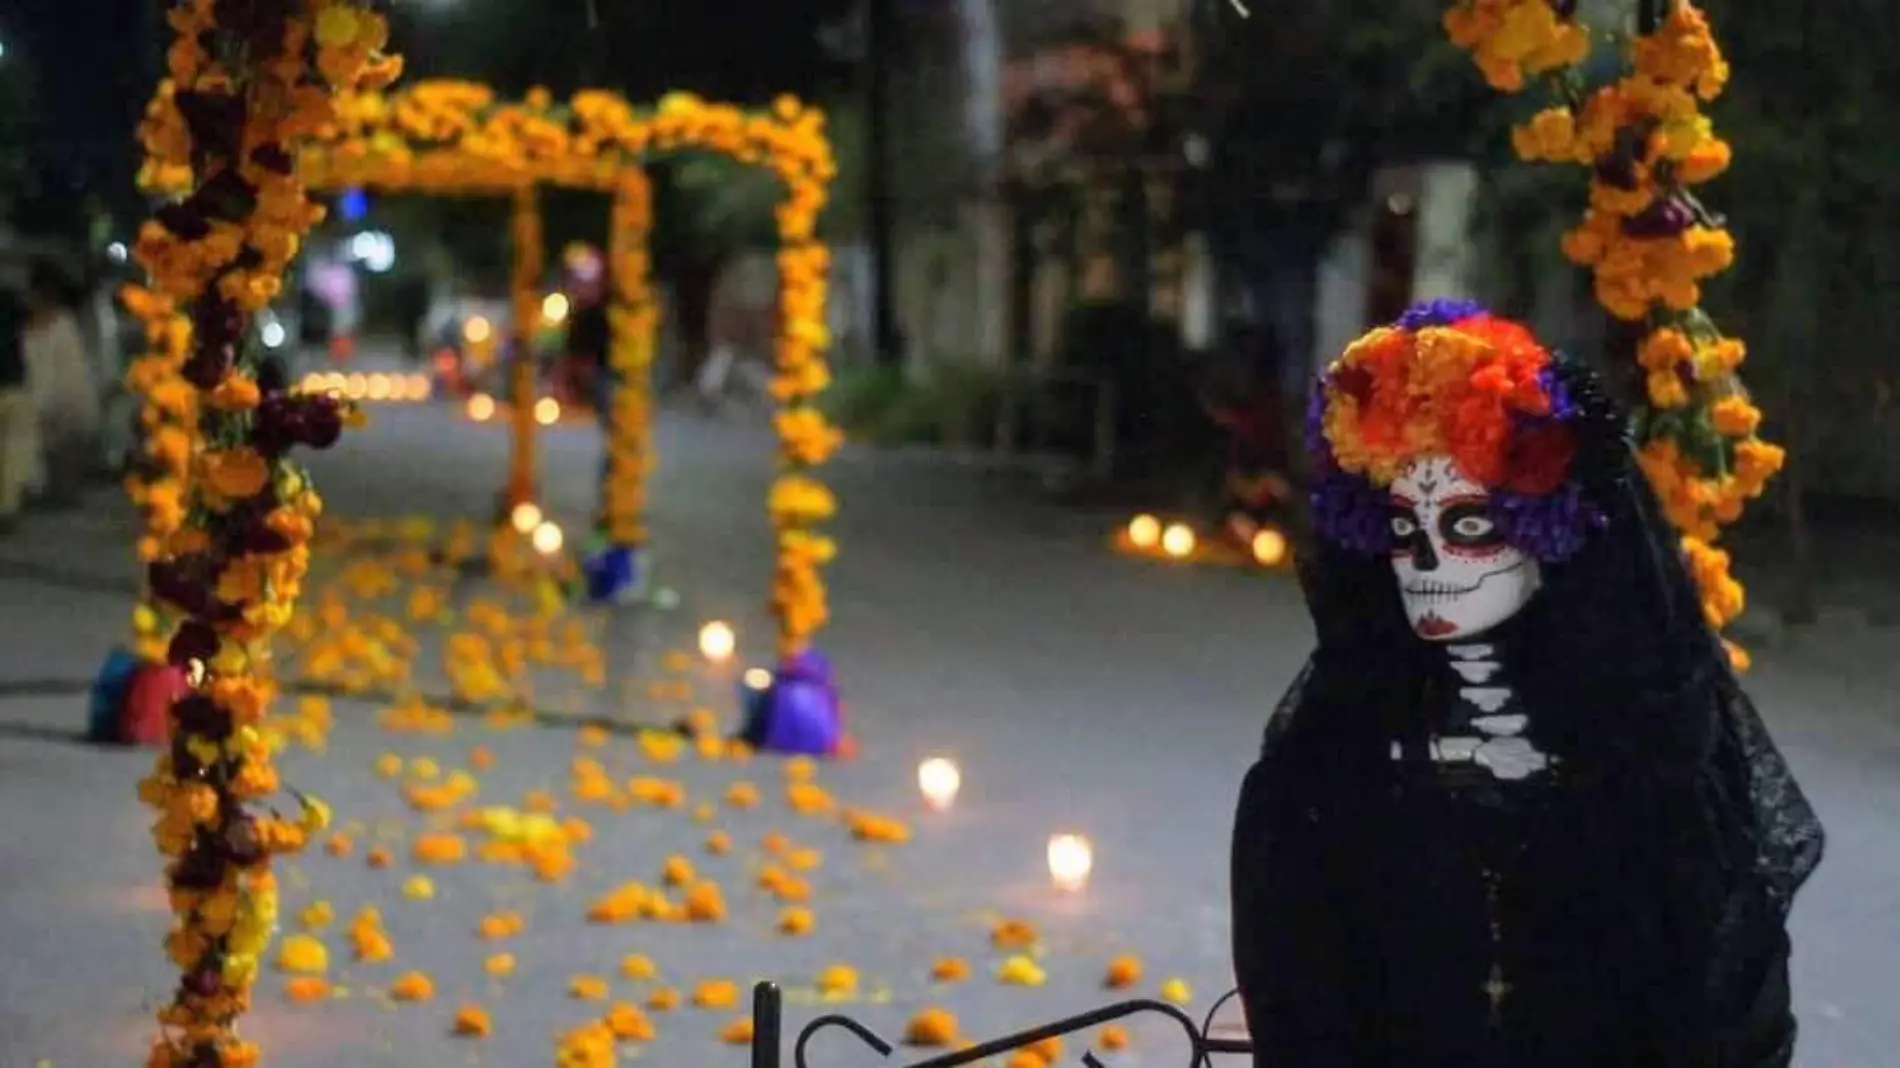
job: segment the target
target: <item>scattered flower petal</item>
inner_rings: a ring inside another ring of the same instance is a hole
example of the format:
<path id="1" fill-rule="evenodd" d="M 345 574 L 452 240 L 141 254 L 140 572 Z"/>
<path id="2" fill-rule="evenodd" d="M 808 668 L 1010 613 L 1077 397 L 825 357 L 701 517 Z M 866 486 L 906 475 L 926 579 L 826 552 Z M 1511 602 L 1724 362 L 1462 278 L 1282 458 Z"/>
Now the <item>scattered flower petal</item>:
<path id="1" fill-rule="evenodd" d="M 589 974 L 577 974 L 570 979 L 568 990 L 570 997 L 581 1000 L 603 1000 L 609 995 L 609 981 L 601 976 Z"/>
<path id="2" fill-rule="evenodd" d="M 487 1038 L 492 1034 L 493 1028 L 492 1021 L 486 1010 L 474 1005 L 465 1005 L 458 1008 L 453 1021 L 452 1032 L 455 1036 L 478 1038 Z"/>
<path id="3" fill-rule="evenodd" d="M 419 971 L 411 971 L 398 976 L 389 988 L 389 996 L 394 1000 L 402 1002 L 420 1002 L 432 999 L 435 992 L 433 981 L 427 974 Z"/>
<path id="4" fill-rule="evenodd" d="M 281 946 L 277 960 L 278 967 L 285 972 L 307 975 L 319 975 L 325 972 L 328 966 L 328 950 L 321 941 L 309 934 L 295 934 L 286 938 Z"/>
<path id="5" fill-rule="evenodd" d="M 651 979 L 656 976 L 657 970 L 651 959 L 643 955 L 633 954 L 623 957 L 620 963 L 619 970 L 623 978 L 636 981 Z"/>
<path id="6" fill-rule="evenodd" d="M 754 1026 L 752 1018 L 748 1016 L 736 1019 L 729 1023 L 721 1030 L 719 1037 L 721 1041 L 731 1045 L 748 1045 L 754 1037 Z"/>
<path id="7" fill-rule="evenodd" d="M 933 1048 L 947 1046 L 956 1039 L 958 1030 L 956 1017 L 944 1009 L 931 1007 L 923 1009 L 910 1019 L 906 1027 L 904 1037 L 906 1044 L 919 1047 Z"/>
<path id="8" fill-rule="evenodd" d="M 1032 959 L 1026 956 L 1018 955 L 1007 958 L 997 969 L 997 979 L 1005 985 L 1030 986 L 1041 986 L 1046 982 L 1047 976 L 1045 971 Z"/>
<path id="9" fill-rule="evenodd" d="M 1122 955 L 1111 960 L 1108 964 L 1103 984 L 1111 989 L 1125 989 L 1135 985 L 1141 980 L 1142 968 L 1139 959 L 1132 955 Z"/>
<path id="10" fill-rule="evenodd" d="M 649 1042 L 654 1039 L 656 1031 L 651 1019 L 637 1006 L 624 1002 L 615 1004 L 603 1018 L 604 1025 L 619 1039 L 624 1041 Z"/>
<path id="11" fill-rule="evenodd" d="M 285 984 L 285 994 L 291 1002 L 301 1005 L 310 1004 L 328 999 L 333 992 L 329 981 L 319 976 L 301 975 L 288 979 Z"/>

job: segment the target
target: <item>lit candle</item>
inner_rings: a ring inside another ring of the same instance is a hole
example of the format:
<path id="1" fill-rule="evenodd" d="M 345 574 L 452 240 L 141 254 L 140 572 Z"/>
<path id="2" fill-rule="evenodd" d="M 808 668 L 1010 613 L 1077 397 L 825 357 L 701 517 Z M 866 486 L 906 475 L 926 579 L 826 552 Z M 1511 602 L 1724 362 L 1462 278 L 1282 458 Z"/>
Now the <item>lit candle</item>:
<path id="1" fill-rule="evenodd" d="M 956 763 L 946 758 L 934 757 L 925 760 L 919 766 L 917 775 L 919 787 L 927 804 L 936 811 L 946 811 L 954 802 L 959 792 L 961 783 L 960 771 Z"/>
<path id="2" fill-rule="evenodd" d="M 494 398 L 486 394 L 475 394 L 468 399 L 466 411 L 470 419 L 477 422 L 486 422 L 495 415 L 496 405 Z"/>
<path id="3" fill-rule="evenodd" d="M 1087 838 L 1077 834 L 1057 834 L 1050 837 L 1047 847 L 1047 861 L 1052 881 L 1058 890 L 1077 893 L 1085 887 L 1092 870 L 1092 850 Z"/>
<path id="4" fill-rule="evenodd" d="M 723 621 L 713 621 L 707 623 L 701 628 L 698 639 L 700 651 L 708 660 L 716 664 L 724 664 L 732 658 L 736 648 L 736 636 L 731 626 Z"/>
<path id="5" fill-rule="evenodd" d="M 1162 529 L 1159 520 L 1152 515 L 1142 514 L 1131 519 L 1127 527 L 1127 535 L 1130 543 L 1137 548 L 1152 549 L 1159 541 Z"/>
<path id="6" fill-rule="evenodd" d="M 743 684 L 749 689 L 756 691 L 764 691 L 771 687 L 773 680 L 772 673 L 767 669 L 755 667 L 746 670 L 742 677 Z"/>
<path id="7" fill-rule="evenodd" d="M 541 509 L 534 502 L 523 502 L 514 506 L 510 514 L 511 525 L 517 532 L 525 535 L 535 531 L 541 525 L 545 518 Z"/>
<path id="8" fill-rule="evenodd" d="M 552 556 L 560 551 L 564 542 L 563 532 L 555 523 L 545 521 L 533 529 L 532 542 L 535 549 L 544 555 Z"/>
<path id="9" fill-rule="evenodd" d="M 1254 558 L 1261 566 L 1272 567 L 1277 566 L 1285 560 L 1287 551 L 1287 539 L 1281 531 L 1270 526 L 1258 531 L 1251 540 L 1251 547 Z"/>
<path id="10" fill-rule="evenodd" d="M 533 413 L 535 420 L 543 426 L 551 426 L 560 420 L 561 410 L 559 402 L 553 398 L 549 397 L 540 399 L 534 406 Z"/>
<path id="11" fill-rule="evenodd" d="M 1185 559 L 1193 553 L 1196 541 L 1193 531 L 1184 524 L 1177 523 L 1166 526 L 1161 538 L 1161 547 L 1168 556 L 1177 559 Z"/>

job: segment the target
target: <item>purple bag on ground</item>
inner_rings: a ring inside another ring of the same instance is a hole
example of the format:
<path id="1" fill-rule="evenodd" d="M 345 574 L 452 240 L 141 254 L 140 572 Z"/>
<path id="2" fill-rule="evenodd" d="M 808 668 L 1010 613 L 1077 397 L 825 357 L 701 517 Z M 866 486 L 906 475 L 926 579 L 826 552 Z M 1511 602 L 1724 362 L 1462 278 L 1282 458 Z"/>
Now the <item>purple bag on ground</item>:
<path id="1" fill-rule="evenodd" d="M 745 707 L 745 726 L 741 737 L 756 749 L 781 753 L 829 756 L 839 754 L 844 738 L 841 709 L 829 659 L 813 649 L 782 661 L 767 688 L 746 690 L 742 697 Z"/>

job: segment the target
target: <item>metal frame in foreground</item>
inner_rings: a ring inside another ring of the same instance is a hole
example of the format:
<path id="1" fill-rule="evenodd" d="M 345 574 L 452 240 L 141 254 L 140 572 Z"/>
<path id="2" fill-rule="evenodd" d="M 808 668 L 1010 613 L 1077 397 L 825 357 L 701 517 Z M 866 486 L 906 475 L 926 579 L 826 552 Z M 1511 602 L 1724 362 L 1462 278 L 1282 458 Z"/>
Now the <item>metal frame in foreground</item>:
<path id="1" fill-rule="evenodd" d="M 1152 999 L 1139 999 L 1114 1003 L 965 1048 L 910 1063 L 903 1068 L 958 1068 L 1049 1039 L 1096 1027 L 1131 1016 L 1156 1014 L 1177 1023 L 1189 1041 L 1187 1068 L 1209 1068 L 1213 1055 L 1251 1055 L 1254 1047 L 1248 1038 L 1218 1038 L 1211 1035 L 1213 1013 L 1199 1026 L 1179 1007 Z M 784 1068 L 783 1002 L 781 989 L 772 982 L 758 982 L 753 989 L 753 1036 L 750 1048 L 750 1068 Z M 792 1068 L 811 1068 L 806 1049 L 815 1036 L 832 1029 L 848 1032 L 881 1057 L 889 1057 L 897 1046 L 849 1016 L 828 1013 L 811 1021 L 800 1030 L 792 1046 Z M 1091 1050 L 1080 1057 L 1085 1068 L 1104 1068 Z"/>

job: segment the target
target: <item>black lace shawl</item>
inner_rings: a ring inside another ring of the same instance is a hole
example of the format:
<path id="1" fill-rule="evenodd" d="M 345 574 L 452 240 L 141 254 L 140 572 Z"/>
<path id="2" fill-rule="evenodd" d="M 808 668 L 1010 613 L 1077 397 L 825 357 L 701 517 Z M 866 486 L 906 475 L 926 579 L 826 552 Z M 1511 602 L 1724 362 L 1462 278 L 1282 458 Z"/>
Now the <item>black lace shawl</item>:
<path id="1" fill-rule="evenodd" d="M 1603 1005 L 1552 1009 L 1549 1030 L 1595 1036 L 1595 1050 L 1535 1065 L 1658 1064 L 1786 1065 L 1793 1024 L 1787 1013 L 1785 920 L 1793 898 L 1822 857 L 1823 829 L 1707 626 L 1675 535 L 1631 460 L 1621 421 L 1582 370 L 1565 364 L 1561 371 L 1594 420 L 1578 458 L 1585 491 L 1606 512 L 1607 524 L 1571 561 L 1545 566 L 1545 587 L 1509 626 L 1507 667 L 1531 718 L 1531 739 L 1564 769 L 1560 818 L 1525 817 L 1522 834 L 1562 836 L 1540 844 L 1593 904 L 1575 919 L 1575 952 L 1590 955 L 1608 979 Z M 1379 1047 L 1384 1023 L 1355 1001 L 1354 986 L 1372 972 L 1389 992 L 1400 963 L 1373 959 L 1354 926 L 1407 903 L 1405 885 L 1375 886 L 1353 903 L 1339 898 L 1342 867 L 1364 874 L 1367 854 L 1412 813 L 1381 807 L 1394 793 L 1390 740 L 1420 713 L 1424 681 L 1443 663 L 1406 627 L 1389 562 L 1316 543 L 1302 557 L 1302 579 L 1321 642 L 1270 720 L 1261 758 L 1247 778 L 1236 819 L 1233 880 L 1236 972 L 1263 1068 L 1419 1068 L 1428 1064 Z M 1420 929 L 1409 953 L 1458 953 L 1437 931 Z M 1771 1047 L 1744 1053 L 1752 1029 Z M 1482 1022 L 1452 1018 L 1442 1028 L 1482 1028 Z M 1420 988 L 1418 999 L 1432 1004 L 1443 992 Z"/>

